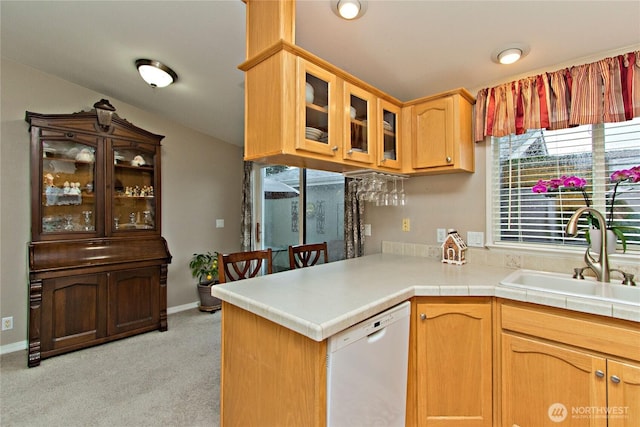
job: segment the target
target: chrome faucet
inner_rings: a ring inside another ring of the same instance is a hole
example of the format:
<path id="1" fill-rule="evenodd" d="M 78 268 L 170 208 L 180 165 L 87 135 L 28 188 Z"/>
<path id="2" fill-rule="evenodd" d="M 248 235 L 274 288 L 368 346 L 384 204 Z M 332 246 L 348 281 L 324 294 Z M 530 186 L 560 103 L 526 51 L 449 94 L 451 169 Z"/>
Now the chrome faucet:
<path id="1" fill-rule="evenodd" d="M 600 252 L 597 261 L 589 252 L 589 248 L 587 248 L 584 258 L 586 264 L 594 273 L 599 282 L 610 282 L 610 271 L 607 250 L 607 244 L 606 221 L 603 215 L 595 209 L 590 207 L 581 207 L 572 215 L 566 227 L 566 233 L 574 237 L 577 233 L 577 225 L 579 217 L 584 213 L 587 212 L 596 217 L 600 225 L 599 231 L 601 235 Z"/>

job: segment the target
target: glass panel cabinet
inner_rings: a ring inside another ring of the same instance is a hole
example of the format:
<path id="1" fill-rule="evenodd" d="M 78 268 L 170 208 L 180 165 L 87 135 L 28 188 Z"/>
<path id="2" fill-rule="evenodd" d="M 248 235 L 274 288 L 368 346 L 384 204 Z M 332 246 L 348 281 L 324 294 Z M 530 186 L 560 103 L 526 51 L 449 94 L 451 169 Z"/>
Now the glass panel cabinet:
<path id="1" fill-rule="evenodd" d="M 400 132 L 399 124 L 401 108 L 384 100 L 380 99 L 378 110 L 378 134 L 380 135 L 378 147 L 378 166 L 385 168 L 396 169 L 401 169 L 399 136 Z"/>
<path id="2" fill-rule="evenodd" d="M 112 217 L 111 229 L 114 234 L 136 230 L 155 230 L 156 224 L 156 187 L 154 163 L 155 157 L 155 152 L 151 146 L 146 150 L 140 146 L 135 149 L 125 148 L 113 143 L 113 179 L 112 186 L 113 190 Z"/>
<path id="3" fill-rule="evenodd" d="M 31 141 L 31 241 L 28 246 L 29 256 L 29 340 L 28 365 L 32 367 L 40 364 L 41 359 L 151 330 L 167 330 L 166 299 L 167 267 L 172 260 L 165 240 L 161 235 L 160 142 L 164 137 L 139 128 L 115 115 L 115 108 L 105 99 L 95 103 L 92 111 L 69 114 L 42 114 L 27 112 Z"/>
<path id="4" fill-rule="evenodd" d="M 57 138 L 49 132 L 45 132 L 38 145 L 42 153 L 41 159 L 42 177 L 39 190 L 41 215 L 37 215 L 39 230 L 40 234 L 76 233 L 89 234 L 96 234 L 96 199 L 94 191 L 94 185 L 96 177 L 96 143 L 91 144 L 84 142 L 70 134 L 62 134 Z"/>
<path id="5" fill-rule="evenodd" d="M 296 149 L 303 150 L 334 157 L 338 149 L 338 137 L 336 133 L 336 116 L 338 108 L 337 83 L 336 76 L 317 66 L 298 57 L 298 102 L 301 107 L 298 112 L 300 116 Z"/>
<path id="6" fill-rule="evenodd" d="M 376 110 L 376 97 L 372 94 L 354 85 L 344 82 L 344 100 L 346 107 L 344 113 L 344 127 L 345 143 L 343 157 L 346 160 L 350 160 L 362 163 L 373 163 L 374 150 L 376 134 L 375 122 L 377 121 Z"/>

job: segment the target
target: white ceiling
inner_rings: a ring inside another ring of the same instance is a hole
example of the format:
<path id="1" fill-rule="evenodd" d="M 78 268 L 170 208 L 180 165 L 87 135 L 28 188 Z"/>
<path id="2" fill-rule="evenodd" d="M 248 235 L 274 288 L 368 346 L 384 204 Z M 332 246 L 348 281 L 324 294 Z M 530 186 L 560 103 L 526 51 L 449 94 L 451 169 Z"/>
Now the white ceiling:
<path id="1" fill-rule="evenodd" d="M 349 22 L 340 19 L 330 10 L 331 0 L 302 0 L 297 3 L 296 44 L 402 101 L 406 101 L 459 87 L 474 89 L 493 85 L 516 76 L 566 63 L 602 53 L 640 46 L 640 1 L 431 1 L 369 0 L 366 14 L 361 19 Z M 1 0 L 1 56 L 27 65 L 146 110 L 166 117 L 232 144 L 243 145 L 244 98 L 243 73 L 236 67 L 245 60 L 245 4 L 240 0 L 178 1 L 19 1 Z M 138 75 L 133 62 L 138 58 L 158 59 L 171 67 L 180 75 L 177 83 L 164 89 L 151 89 Z M 498 65 L 490 59 L 494 51 L 513 43 L 530 46 L 530 52 L 522 61 L 510 66 Z"/>

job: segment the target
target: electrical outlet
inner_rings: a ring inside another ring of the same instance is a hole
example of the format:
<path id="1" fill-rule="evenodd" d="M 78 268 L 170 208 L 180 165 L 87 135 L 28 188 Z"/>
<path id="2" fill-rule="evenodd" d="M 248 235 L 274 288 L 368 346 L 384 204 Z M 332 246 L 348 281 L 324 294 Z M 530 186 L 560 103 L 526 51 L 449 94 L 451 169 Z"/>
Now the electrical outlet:
<path id="1" fill-rule="evenodd" d="M 407 232 L 410 231 L 410 219 L 408 218 L 403 218 L 402 223 L 402 230 L 403 232 Z"/>
<path id="2" fill-rule="evenodd" d="M 367 236 L 371 236 L 372 234 L 371 224 L 364 224 L 364 235 Z"/>
<path id="3" fill-rule="evenodd" d="M 6 317 L 2 318 L 2 331 L 9 330 L 13 329 L 13 318 L 12 316 L 10 317 Z"/>
<path id="4" fill-rule="evenodd" d="M 437 243 L 442 243 L 445 241 L 446 237 L 447 234 L 445 229 L 443 228 L 438 228 L 437 231 Z"/>
<path id="5" fill-rule="evenodd" d="M 468 232 L 467 233 L 467 245 L 470 247 L 484 247 L 484 232 L 474 232 L 470 231 Z"/>

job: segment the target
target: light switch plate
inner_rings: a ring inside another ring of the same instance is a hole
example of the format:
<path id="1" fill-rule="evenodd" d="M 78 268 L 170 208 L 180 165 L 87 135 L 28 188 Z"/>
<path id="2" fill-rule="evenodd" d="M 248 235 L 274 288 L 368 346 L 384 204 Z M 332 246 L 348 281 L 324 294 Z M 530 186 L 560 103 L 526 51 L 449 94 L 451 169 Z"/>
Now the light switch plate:
<path id="1" fill-rule="evenodd" d="M 224 219 L 216 219 L 216 228 L 224 228 Z"/>
<path id="2" fill-rule="evenodd" d="M 437 231 L 437 243 L 442 243 L 445 241 L 446 237 L 446 230 L 443 228 L 438 228 Z"/>
<path id="3" fill-rule="evenodd" d="M 367 236 L 371 236 L 372 231 L 371 228 L 371 224 L 364 224 L 364 235 Z"/>

